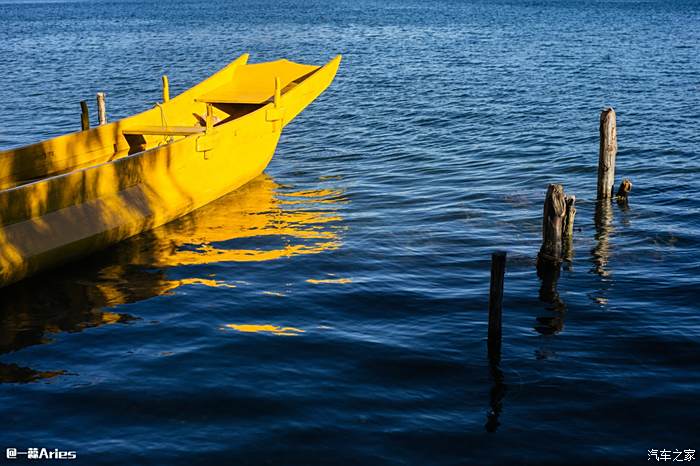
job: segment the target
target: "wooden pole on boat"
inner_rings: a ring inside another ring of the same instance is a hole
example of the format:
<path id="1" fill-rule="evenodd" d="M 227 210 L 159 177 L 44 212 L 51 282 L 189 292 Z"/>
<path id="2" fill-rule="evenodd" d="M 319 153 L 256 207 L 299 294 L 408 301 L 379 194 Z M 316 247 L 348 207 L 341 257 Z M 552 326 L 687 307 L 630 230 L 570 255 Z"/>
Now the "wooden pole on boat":
<path id="1" fill-rule="evenodd" d="M 281 103 L 281 80 L 279 77 L 275 77 L 274 98 L 274 100 L 273 98 L 275 108 L 279 108 Z"/>
<path id="2" fill-rule="evenodd" d="M 163 103 L 167 103 L 170 99 L 169 86 L 169 81 L 167 75 L 163 75 L 162 78 L 162 93 Z"/>
<path id="3" fill-rule="evenodd" d="M 214 123 L 214 120 L 213 105 L 209 103 L 206 106 L 206 116 L 205 120 L 206 128 L 206 132 L 209 133 L 213 127 Z"/>
<path id="4" fill-rule="evenodd" d="M 617 149 L 616 115 L 613 107 L 608 107 L 601 112 L 599 130 L 600 136 L 597 191 L 597 199 L 600 200 L 612 199 L 614 186 L 615 168 Z"/>
<path id="5" fill-rule="evenodd" d="M 504 282 L 504 276 L 506 264 L 506 251 L 497 251 L 492 254 L 489 305 L 488 336 L 488 356 L 491 361 L 499 361 L 501 352 L 502 328 L 502 306 Z"/>
<path id="6" fill-rule="evenodd" d="M 90 127 L 89 111 L 87 102 L 86 101 L 82 101 L 80 102 L 81 110 L 81 130 L 84 131 L 89 129 Z"/>
<path id="7" fill-rule="evenodd" d="M 107 123 L 106 115 L 105 92 L 98 92 L 96 96 L 97 103 L 98 119 L 98 124 L 103 125 Z"/>

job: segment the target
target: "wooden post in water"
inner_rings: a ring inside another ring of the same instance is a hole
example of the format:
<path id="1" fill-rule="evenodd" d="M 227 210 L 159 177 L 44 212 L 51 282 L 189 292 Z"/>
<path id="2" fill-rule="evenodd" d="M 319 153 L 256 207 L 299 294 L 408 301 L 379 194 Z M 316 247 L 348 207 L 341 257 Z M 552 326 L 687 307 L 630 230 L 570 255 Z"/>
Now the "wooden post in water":
<path id="1" fill-rule="evenodd" d="M 167 75 L 163 75 L 162 78 L 162 93 L 163 103 L 167 103 L 170 99 L 169 94 L 169 81 Z"/>
<path id="2" fill-rule="evenodd" d="M 613 195 L 615 171 L 615 163 L 617 151 L 616 114 L 613 107 L 608 107 L 601 112 L 599 130 L 600 136 L 597 189 L 597 200 L 612 199 Z"/>
<path id="3" fill-rule="evenodd" d="M 544 261 L 557 264 L 561 262 L 562 250 L 562 243 L 563 223 L 566 210 L 566 204 L 563 186 L 559 184 L 549 184 L 546 196 L 543 211 L 543 242 L 538 257 L 538 263 Z"/>
<path id="4" fill-rule="evenodd" d="M 565 196 L 565 212 L 562 231 L 563 239 L 563 259 L 571 263 L 573 259 L 573 237 L 574 221 L 576 213 L 575 202 L 577 198 L 573 195 L 569 196 Z"/>
<path id="5" fill-rule="evenodd" d="M 497 251 L 492 254 L 489 306 L 488 337 L 488 356 L 491 361 L 498 363 L 500 360 L 502 333 L 502 305 L 505 269 L 506 263 L 506 251 Z"/>
<path id="6" fill-rule="evenodd" d="M 565 203 L 566 207 L 564 219 L 563 229 L 563 233 L 564 237 L 572 237 L 573 235 L 574 221 L 576 213 L 575 202 L 577 198 L 573 195 L 569 196 L 565 196 Z"/>
<path id="7" fill-rule="evenodd" d="M 89 129 L 90 127 L 89 111 L 87 102 L 86 101 L 82 101 L 80 102 L 81 110 L 81 130 L 84 131 Z"/>
<path id="8" fill-rule="evenodd" d="M 98 92 L 96 96 L 97 103 L 98 119 L 98 125 L 102 125 L 106 124 L 106 115 L 105 92 Z"/>
<path id="9" fill-rule="evenodd" d="M 633 185 L 630 179 L 626 178 L 622 180 L 617 193 L 617 197 L 619 201 L 623 201 L 627 200 L 628 196 L 632 189 Z"/>
<path id="10" fill-rule="evenodd" d="M 556 304 L 559 308 L 559 296 L 556 289 L 562 261 L 564 216 L 566 212 L 566 204 L 563 186 L 559 184 L 549 184 L 543 210 L 543 242 L 537 258 L 537 275 L 542 281 L 539 295 L 542 301 Z"/>

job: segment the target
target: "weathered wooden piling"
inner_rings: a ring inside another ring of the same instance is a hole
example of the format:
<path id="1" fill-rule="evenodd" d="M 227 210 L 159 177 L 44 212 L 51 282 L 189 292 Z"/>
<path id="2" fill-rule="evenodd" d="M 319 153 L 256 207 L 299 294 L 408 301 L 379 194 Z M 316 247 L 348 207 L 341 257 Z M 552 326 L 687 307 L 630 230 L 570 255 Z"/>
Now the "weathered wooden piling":
<path id="1" fill-rule="evenodd" d="M 576 197 L 573 195 L 569 196 L 565 196 L 565 212 L 563 228 L 563 237 L 573 237 L 574 219 L 575 219 L 576 211 L 575 205 Z"/>
<path id="2" fill-rule="evenodd" d="M 96 95 L 97 106 L 98 118 L 98 124 L 103 125 L 107 123 L 106 117 L 106 113 L 105 92 L 98 92 Z"/>
<path id="3" fill-rule="evenodd" d="M 163 75 L 162 78 L 162 95 L 163 103 L 167 103 L 170 99 L 169 86 L 169 81 L 167 75 Z"/>
<path id="4" fill-rule="evenodd" d="M 617 193 L 617 198 L 622 201 L 627 200 L 628 196 L 632 189 L 633 185 L 630 179 L 626 178 L 622 180 Z"/>
<path id="5" fill-rule="evenodd" d="M 559 296 L 557 290 L 557 283 L 560 272 L 563 254 L 564 219 L 567 209 L 567 204 L 563 186 L 559 184 L 549 184 L 543 210 L 543 242 L 537 260 L 537 275 L 542 281 L 540 292 L 540 299 L 545 302 L 554 304 L 555 309 L 559 309 Z"/>
<path id="6" fill-rule="evenodd" d="M 559 184 L 549 184 L 545 200 L 543 211 L 543 242 L 538 257 L 538 263 L 544 261 L 557 264 L 561 262 L 562 252 L 562 237 L 564 216 L 566 212 L 566 204 L 563 186 Z"/>
<path id="7" fill-rule="evenodd" d="M 612 199 L 613 195 L 617 146 L 616 115 L 613 107 L 608 107 L 601 112 L 599 130 L 600 136 L 597 189 L 597 200 Z"/>
<path id="8" fill-rule="evenodd" d="M 497 251 L 492 254 L 489 305 L 488 338 L 488 355 L 490 360 L 496 362 L 500 361 L 502 332 L 502 307 L 505 267 L 506 267 L 506 257 L 507 255 L 505 251 Z"/>
<path id="9" fill-rule="evenodd" d="M 563 230 L 562 234 L 563 238 L 563 245 L 562 256 L 564 260 L 570 263 L 573 261 L 573 241 L 574 223 L 576 212 L 575 204 L 576 198 L 573 194 L 572 196 L 565 196 L 565 205 L 566 203 L 563 225 Z"/>
<path id="10" fill-rule="evenodd" d="M 90 127 L 89 111 L 87 102 L 86 101 L 82 101 L 80 102 L 81 110 L 81 130 L 84 131 L 89 129 Z"/>

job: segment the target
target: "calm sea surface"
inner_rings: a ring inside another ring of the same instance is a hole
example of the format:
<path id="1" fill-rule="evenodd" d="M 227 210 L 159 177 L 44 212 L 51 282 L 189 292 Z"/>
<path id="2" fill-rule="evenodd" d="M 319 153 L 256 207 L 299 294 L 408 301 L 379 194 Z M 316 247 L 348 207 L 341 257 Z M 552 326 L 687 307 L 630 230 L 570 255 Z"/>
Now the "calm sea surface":
<path id="1" fill-rule="evenodd" d="M 160 97 L 160 75 L 169 74 L 173 94 L 192 86 L 246 51 L 254 62 L 281 58 L 322 64 L 338 52 L 345 56 L 335 83 L 288 128 L 266 173 L 243 188 L 182 219 L 75 264 L 0 291 L 0 449 L 40 447 L 76 450 L 81 464 L 435 464 L 648 462 L 648 449 L 700 449 L 700 1 L 302 1 L 0 2 L 0 149 L 16 146 L 79 129 L 79 101 L 105 90 L 110 120 L 150 108 Z M 572 262 L 562 269 L 556 298 L 541 292 L 535 268 L 544 195 L 550 182 L 559 182 L 579 199 Z M 628 206 L 609 205 L 596 211 L 595 196 L 599 111 L 608 104 L 618 111 L 618 177 L 632 178 L 634 189 Z M 501 367 L 490 369 L 485 346 L 490 255 L 496 249 L 508 250 Z"/>

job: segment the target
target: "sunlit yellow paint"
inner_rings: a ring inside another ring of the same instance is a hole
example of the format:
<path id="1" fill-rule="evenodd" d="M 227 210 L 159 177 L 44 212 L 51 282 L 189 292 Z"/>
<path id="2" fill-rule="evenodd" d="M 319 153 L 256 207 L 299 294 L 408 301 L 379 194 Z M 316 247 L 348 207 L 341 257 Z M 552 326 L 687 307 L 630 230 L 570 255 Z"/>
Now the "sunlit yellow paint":
<path id="1" fill-rule="evenodd" d="M 37 271 L 91 252 L 141 232 L 155 228 L 198 208 L 245 184 L 263 171 L 272 157 L 282 129 L 332 82 L 340 62 L 340 55 L 322 67 L 292 63 L 286 60 L 248 65 L 246 54 L 195 87 L 143 113 L 85 131 L 70 134 L 21 148 L 0 152 L 0 285 L 11 283 Z M 270 253 L 257 251 L 232 253 L 224 250 L 228 260 L 258 260 Z M 192 263 L 215 250 L 183 257 L 183 263 Z M 281 256 L 304 253 L 304 246 L 292 247 Z M 170 127 L 201 128 L 193 131 L 169 131 Z M 203 132 L 201 121 L 211 103 L 212 113 L 206 117 Z M 163 127 L 162 134 L 153 134 L 153 127 Z M 279 96 L 275 100 L 275 84 L 279 81 Z"/>
<path id="2" fill-rule="evenodd" d="M 276 335 L 289 336 L 295 336 L 305 332 L 304 330 L 292 327 L 282 327 L 271 325 L 243 324 L 227 324 L 224 326 L 244 333 L 271 333 Z"/>

